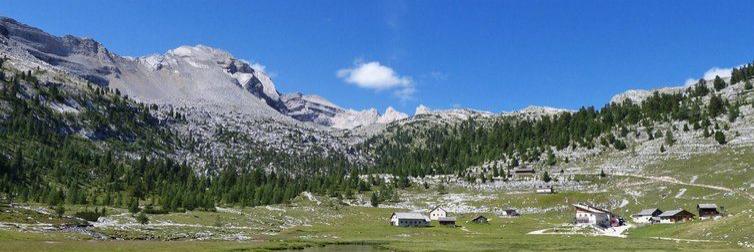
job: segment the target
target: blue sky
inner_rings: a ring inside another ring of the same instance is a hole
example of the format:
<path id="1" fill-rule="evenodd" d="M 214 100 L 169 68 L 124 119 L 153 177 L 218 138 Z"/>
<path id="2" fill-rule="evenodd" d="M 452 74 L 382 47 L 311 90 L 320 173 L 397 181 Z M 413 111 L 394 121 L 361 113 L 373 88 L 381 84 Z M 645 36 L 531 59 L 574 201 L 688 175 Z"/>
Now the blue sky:
<path id="1" fill-rule="evenodd" d="M 602 106 L 613 95 L 628 89 L 681 85 L 687 78 L 698 78 L 713 67 L 730 67 L 754 60 L 754 1 L 436 1 L 87 1 L 20 1 L 0 1 L 0 13 L 57 35 L 70 34 L 94 38 L 117 54 L 133 56 L 161 53 L 181 45 L 205 44 L 227 50 L 237 57 L 262 64 L 271 72 L 280 92 L 298 91 L 318 94 L 344 107 L 360 109 L 374 107 L 383 110 L 390 105 L 410 114 L 419 103 L 434 108 L 467 107 L 497 112 L 518 109 L 530 105 L 577 108 L 583 105 Z"/>

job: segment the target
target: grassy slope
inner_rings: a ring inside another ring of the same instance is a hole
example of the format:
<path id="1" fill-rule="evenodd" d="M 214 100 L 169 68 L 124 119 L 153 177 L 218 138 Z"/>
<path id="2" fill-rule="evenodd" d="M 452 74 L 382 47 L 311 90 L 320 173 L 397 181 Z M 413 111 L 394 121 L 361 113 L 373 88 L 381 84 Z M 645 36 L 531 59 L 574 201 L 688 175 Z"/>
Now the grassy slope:
<path id="1" fill-rule="evenodd" d="M 661 163 L 647 168 L 648 173 L 663 176 L 671 176 L 685 182 L 690 182 L 694 176 L 698 176 L 694 183 L 726 187 L 737 190 L 752 193 L 754 189 L 751 185 L 754 185 L 754 150 L 750 147 L 733 149 L 727 148 L 717 153 L 700 155 L 694 156 L 688 159 L 677 159 Z"/>
<path id="2" fill-rule="evenodd" d="M 388 225 L 387 220 L 394 209 L 340 206 L 325 202 L 320 205 L 305 200 L 289 205 L 240 209 L 241 213 L 223 212 L 192 212 L 150 216 L 151 221 L 203 225 L 215 232 L 234 226 L 249 227 L 250 238 L 259 242 L 141 241 L 118 241 L 106 242 L 74 241 L 80 236 L 58 233 L 46 234 L 0 231 L 1 250 L 17 251 L 40 250 L 79 251 L 125 251 L 154 250 L 168 251 L 185 250 L 200 251 L 249 250 L 294 247 L 322 243 L 373 243 L 390 249 L 416 251 L 430 250 L 461 251 L 534 250 L 650 250 L 739 250 L 738 242 L 753 240 L 754 228 L 750 225 L 754 212 L 754 203 L 740 192 L 748 190 L 754 176 L 750 167 L 754 162 L 754 152 L 750 149 L 727 149 L 717 154 L 695 156 L 686 160 L 670 160 L 645 169 L 647 175 L 670 176 L 687 183 L 696 174 L 696 184 L 708 184 L 734 188 L 737 192 L 726 192 L 720 190 L 633 177 L 613 176 L 603 179 L 590 178 L 595 189 L 585 192 L 562 192 L 554 195 L 512 194 L 500 191 L 488 193 L 451 187 L 451 193 L 482 194 L 494 194 L 494 199 L 484 198 L 467 203 L 472 206 L 505 207 L 551 209 L 543 213 L 533 213 L 515 219 L 498 218 L 488 213 L 492 223 L 484 225 L 464 223 L 474 216 L 470 214 L 458 216 L 461 227 L 397 228 Z M 630 229 L 626 239 L 605 237 L 588 237 L 581 235 L 526 235 L 531 231 L 554 227 L 570 221 L 573 214 L 568 205 L 575 202 L 590 202 L 616 205 L 625 199 L 629 203 L 622 208 L 614 207 L 615 212 L 627 216 L 641 209 L 656 206 L 664 210 L 681 207 L 695 212 L 694 205 L 700 202 L 713 202 L 725 207 L 730 216 L 717 221 L 702 221 L 673 225 L 651 225 Z M 157 237 L 167 237 L 172 233 L 204 231 L 208 228 L 181 228 L 177 227 L 149 231 Z M 281 229 L 285 219 L 306 220 L 306 225 L 298 225 L 289 229 Z M 718 240 L 722 242 L 680 242 L 654 239 L 655 237 L 696 240 Z M 410 193 L 433 194 L 431 190 L 412 188 Z M 270 236 L 269 231 L 282 233 Z M 430 199 L 442 197 L 429 195 Z M 226 231 L 231 234 L 240 230 Z M 725 173 L 716 172 L 725 168 Z"/>
<path id="3" fill-rule="evenodd" d="M 660 236 L 687 239 L 720 240 L 754 243 L 754 225 L 751 226 L 754 209 L 754 203 L 744 192 L 751 194 L 754 181 L 754 151 L 750 148 L 726 149 L 718 153 L 701 155 L 682 160 L 673 160 L 661 163 L 646 169 L 648 173 L 663 176 L 671 176 L 688 183 L 697 175 L 696 184 L 704 184 L 731 188 L 735 192 L 730 192 L 688 185 L 668 185 L 668 192 L 677 192 L 683 188 L 687 191 L 679 198 L 669 195 L 664 199 L 645 197 L 644 201 L 648 205 L 654 203 L 663 209 L 682 207 L 696 214 L 695 204 L 700 203 L 716 203 L 724 208 L 730 216 L 717 221 L 696 221 L 679 225 L 656 225 L 643 227 L 632 231 L 633 236 L 641 237 Z"/>

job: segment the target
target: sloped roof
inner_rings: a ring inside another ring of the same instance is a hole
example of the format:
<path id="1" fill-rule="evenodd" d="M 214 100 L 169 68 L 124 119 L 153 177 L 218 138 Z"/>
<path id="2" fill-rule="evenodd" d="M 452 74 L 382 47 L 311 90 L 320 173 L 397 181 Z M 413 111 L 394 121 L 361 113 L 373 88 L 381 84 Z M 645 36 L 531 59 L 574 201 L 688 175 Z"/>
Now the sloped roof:
<path id="1" fill-rule="evenodd" d="M 716 204 L 699 204 L 698 203 L 697 208 L 704 209 L 716 209 L 718 208 Z"/>
<path id="2" fill-rule="evenodd" d="M 440 210 L 445 211 L 443 212 L 448 212 L 440 206 L 437 206 L 435 207 L 429 211 L 432 212 L 439 209 Z"/>
<path id="3" fill-rule="evenodd" d="M 486 219 L 488 219 L 484 216 L 482 215 L 480 215 L 478 216 L 471 220 Z"/>
<path id="4" fill-rule="evenodd" d="M 654 209 L 644 209 L 640 211 L 640 212 L 635 215 L 637 216 L 652 216 L 655 211 L 660 211 L 661 213 L 663 212 L 656 208 L 652 208 Z"/>
<path id="5" fill-rule="evenodd" d="M 535 172 L 534 168 L 517 168 L 512 171 L 515 173 L 535 173 Z"/>
<path id="6" fill-rule="evenodd" d="M 438 218 L 438 221 L 451 221 L 455 222 L 456 220 L 456 218 L 454 217 L 442 217 Z"/>
<path id="7" fill-rule="evenodd" d="M 397 212 L 392 214 L 397 218 L 400 219 L 419 219 L 426 220 L 429 218 L 424 215 L 420 213 L 412 212 Z"/>
<path id="8" fill-rule="evenodd" d="M 674 216 L 683 212 L 685 212 L 689 214 L 693 215 L 693 214 L 683 209 L 674 209 L 676 210 L 671 210 L 664 212 L 657 217 L 670 217 Z"/>
<path id="9" fill-rule="evenodd" d="M 611 212 L 605 209 L 585 204 L 573 204 L 574 207 L 590 212 L 597 213 L 603 213 L 612 214 Z"/>

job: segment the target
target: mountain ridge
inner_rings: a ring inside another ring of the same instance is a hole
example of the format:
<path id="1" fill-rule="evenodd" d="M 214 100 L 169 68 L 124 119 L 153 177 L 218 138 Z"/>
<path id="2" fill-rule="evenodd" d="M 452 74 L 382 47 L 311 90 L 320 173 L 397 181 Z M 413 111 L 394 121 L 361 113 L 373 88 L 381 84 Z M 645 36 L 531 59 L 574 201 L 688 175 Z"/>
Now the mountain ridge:
<path id="1" fill-rule="evenodd" d="M 348 129 L 369 124 L 387 124 L 402 116 L 374 114 L 370 109 L 359 111 L 341 108 L 323 98 L 309 99 L 304 103 L 319 107 L 323 105 L 332 109 L 325 111 L 298 106 L 300 102 L 289 102 L 283 99 L 285 94 L 278 92 L 274 83 L 269 75 L 260 69 L 253 69 L 247 61 L 236 58 L 226 51 L 204 45 L 188 46 L 181 46 L 161 54 L 136 57 L 120 56 L 111 52 L 96 40 L 68 35 L 60 37 L 49 34 L 38 28 L 26 25 L 8 17 L 0 17 L 0 26 L 2 30 L 4 52 L 27 61 L 37 63 L 29 67 L 49 67 L 69 72 L 98 85 L 113 87 L 136 99 L 144 102 L 182 106 L 220 105 L 236 111 L 264 118 L 279 118 L 268 107 L 287 117 L 304 122 L 311 122 L 340 129 Z M 356 121 L 345 122 L 350 117 Z M 297 105 L 289 108 L 288 105 Z"/>

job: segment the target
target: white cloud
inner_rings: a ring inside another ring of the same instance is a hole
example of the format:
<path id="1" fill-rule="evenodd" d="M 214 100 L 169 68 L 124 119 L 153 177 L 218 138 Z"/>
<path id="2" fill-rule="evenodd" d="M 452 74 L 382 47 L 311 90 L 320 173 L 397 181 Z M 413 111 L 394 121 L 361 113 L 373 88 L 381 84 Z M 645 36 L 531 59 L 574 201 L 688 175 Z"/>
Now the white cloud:
<path id="1" fill-rule="evenodd" d="M 687 87 L 688 87 L 696 84 L 698 81 L 697 79 L 689 78 L 685 81 L 684 86 Z"/>
<path id="2" fill-rule="evenodd" d="M 412 100 L 414 95 L 416 91 L 415 87 L 411 86 L 407 86 L 397 90 L 392 93 L 403 102 L 407 101 Z"/>
<path id="3" fill-rule="evenodd" d="M 250 64 L 250 67 L 255 70 L 263 72 L 265 72 L 266 68 L 266 66 L 259 63 L 252 63 L 254 64 Z"/>
<path id="4" fill-rule="evenodd" d="M 731 77 L 732 68 L 722 68 L 714 67 L 706 71 L 704 75 L 704 79 L 713 79 L 717 76 L 719 76 L 723 78 Z"/>
<path id="5" fill-rule="evenodd" d="M 393 94 L 403 100 L 411 99 L 416 91 L 411 78 L 407 76 L 400 76 L 391 68 L 376 61 L 370 62 L 357 62 L 353 67 L 338 70 L 336 75 L 348 83 L 353 84 L 362 88 L 370 89 L 378 91 L 395 89 Z"/>
<path id="6" fill-rule="evenodd" d="M 397 75 L 394 70 L 375 61 L 371 62 L 363 63 L 357 63 L 355 67 L 351 68 L 341 69 L 337 71 L 337 76 L 343 79 L 347 82 L 363 88 L 378 90 L 391 89 L 389 88 L 410 86 L 412 83 L 410 77 L 402 77 Z"/>
<path id="7" fill-rule="evenodd" d="M 721 77 L 722 78 L 727 78 L 731 77 L 732 68 L 724 68 L 714 67 L 706 71 L 702 77 L 706 80 L 712 80 L 717 76 Z M 697 83 L 698 79 L 693 78 L 689 78 L 684 82 L 684 86 L 691 86 Z"/>

